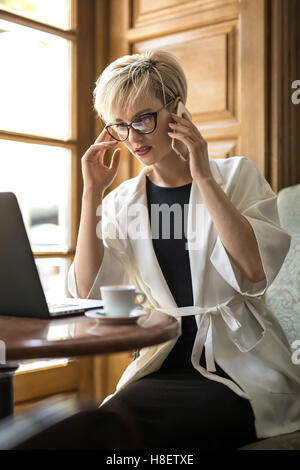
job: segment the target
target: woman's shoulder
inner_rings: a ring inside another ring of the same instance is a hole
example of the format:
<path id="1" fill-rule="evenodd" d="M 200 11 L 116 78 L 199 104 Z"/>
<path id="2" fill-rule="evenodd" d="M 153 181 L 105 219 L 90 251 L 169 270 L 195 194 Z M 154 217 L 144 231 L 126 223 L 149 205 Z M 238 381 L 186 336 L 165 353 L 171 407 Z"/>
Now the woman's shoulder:
<path id="1" fill-rule="evenodd" d="M 251 169 L 257 171 L 258 169 L 256 165 L 252 160 L 247 157 L 243 156 L 232 156 L 234 157 L 223 158 L 211 159 L 211 161 L 215 163 L 222 172 L 232 172 L 245 168 Z"/>
<path id="2" fill-rule="evenodd" d="M 211 165 L 214 169 L 216 174 L 218 174 L 223 183 L 229 183 L 234 180 L 238 177 L 242 177 L 244 174 L 247 178 L 248 176 L 257 177 L 262 176 L 260 172 L 255 163 L 250 159 L 244 156 L 236 156 L 232 157 L 216 159 L 210 159 Z"/>
<path id="3" fill-rule="evenodd" d="M 250 195 L 254 198 L 259 197 L 276 197 L 269 183 L 266 179 L 253 160 L 244 156 L 235 156 L 225 159 L 213 159 L 213 165 L 216 165 L 217 170 L 221 176 L 223 188 L 229 196 L 234 193 L 237 195 L 242 193 Z"/>

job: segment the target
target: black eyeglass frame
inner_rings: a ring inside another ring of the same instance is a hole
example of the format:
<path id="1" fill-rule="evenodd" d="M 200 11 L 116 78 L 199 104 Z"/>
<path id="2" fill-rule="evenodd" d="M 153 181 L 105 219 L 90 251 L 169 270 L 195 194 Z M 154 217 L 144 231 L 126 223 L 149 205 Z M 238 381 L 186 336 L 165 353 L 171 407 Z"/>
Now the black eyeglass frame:
<path id="1" fill-rule="evenodd" d="M 129 124 L 121 123 L 117 123 L 106 125 L 105 128 L 109 135 L 115 140 L 121 142 L 123 142 L 127 140 L 129 136 L 129 128 L 132 128 L 136 133 L 144 135 L 153 133 L 156 129 L 157 125 L 157 119 L 158 113 L 171 104 L 174 100 L 171 100 L 171 101 L 164 105 L 158 110 L 154 112 L 148 112 L 139 116 L 135 117 L 135 119 Z M 154 129 L 148 132 L 143 132 L 133 127 L 133 123 L 140 117 L 144 116 L 148 116 L 150 115 L 154 117 Z M 125 139 L 119 139 L 114 136 L 110 133 L 109 128 L 112 126 L 119 125 L 117 124 L 122 124 L 122 126 L 127 128 L 127 135 Z"/>

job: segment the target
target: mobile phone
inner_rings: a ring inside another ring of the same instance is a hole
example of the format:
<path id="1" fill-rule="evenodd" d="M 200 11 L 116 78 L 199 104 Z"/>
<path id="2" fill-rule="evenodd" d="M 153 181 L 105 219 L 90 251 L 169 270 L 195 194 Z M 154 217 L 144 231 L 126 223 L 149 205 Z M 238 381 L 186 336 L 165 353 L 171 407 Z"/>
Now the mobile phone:
<path id="1" fill-rule="evenodd" d="M 172 148 L 179 156 L 181 158 L 185 161 L 189 160 L 188 159 L 188 150 L 185 144 L 182 142 L 173 138 L 172 141 L 172 145 L 171 143 Z M 184 113 L 185 114 L 187 115 L 188 119 L 192 120 L 192 116 L 185 106 L 183 102 L 179 101 L 178 103 L 176 112 L 177 116 L 182 117 Z"/>

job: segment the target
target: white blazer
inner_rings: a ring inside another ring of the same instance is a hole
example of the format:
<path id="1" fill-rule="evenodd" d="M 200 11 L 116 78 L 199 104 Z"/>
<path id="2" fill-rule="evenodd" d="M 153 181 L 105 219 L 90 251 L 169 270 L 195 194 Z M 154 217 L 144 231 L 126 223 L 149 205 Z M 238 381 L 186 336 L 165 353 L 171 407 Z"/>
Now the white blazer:
<path id="1" fill-rule="evenodd" d="M 290 247 L 290 236 L 281 228 L 277 210 L 276 195 L 252 161 L 243 157 L 234 157 L 226 159 L 210 159 L 211 170 L 215 179 L 236 207 L 249 221 L 255 233 L 266 277 L 264 281 L 252 284 L 231 261 L 220 239 L 195 181 L 192 182 L 189 205 L 187 232 L 194 302 L 193 306 L 178 308 L 165 280 L 153 249 L 146 197 L 146 175 L 152 171 L 151 167 L 144 167 L 139 175 L 122 183 L 105 197 L 97 214 L 103 214 L 96 231 L 104 242 L 104 259 L 87 298 L 99 298 L 101 285 L 129 283 L 134 285 L 147 296 L 146 308 L 162 310 L 176 317 L 180 324 L 182 315 L 195 315 L 198 328 L 191 358 L 193 366 L 205 377 L 223 383 L 240 396 L 249 399 L 255 416 L 255 425 L 258 439 L 300 430 L 300 366 L 293 364 L 289 344 L 277 320 L 267 309 L 261 297 L 278 273 Z M 139 357 L 126 368 L 116 388 L 116 392 L 128 384 L 159 369 L 161 365 L 176 343 L 177 338 L 166 343 L 141 349 Z M 69 272 L 69 290 L 74 297 L 78 297 L 73 263 Z M 215 370 L 215 362 L 234 380 L 226 379 L 211 373 Z M 199 359 L 205 345 L 206 368 L 199 366 Z M 154 310 L 146 321 L 151 323 L 151 317 L 155 316 Z"/>

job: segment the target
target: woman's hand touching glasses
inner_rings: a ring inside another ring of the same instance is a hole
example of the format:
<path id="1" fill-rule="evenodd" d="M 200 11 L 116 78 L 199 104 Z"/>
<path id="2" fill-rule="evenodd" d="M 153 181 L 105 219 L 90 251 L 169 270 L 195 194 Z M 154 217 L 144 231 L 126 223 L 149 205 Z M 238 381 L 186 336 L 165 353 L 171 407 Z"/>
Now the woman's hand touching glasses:
<path id="1" fill-rule="evenodd" d="M 106 188 L 110 186 L 116 175 L 119 166 L 121 149 L 116 149 L 113 154 L 110 165 L 109 167 L 104 164 L 104 157 L 107 150 L 115 146 L 119 142 L 112 140 L 110 136 L 104 128 L 98 137 L 95 141 L 84 154 L 81 161 L 84 186 L 84 189 L 96 189 L 103 192 Z"/>

